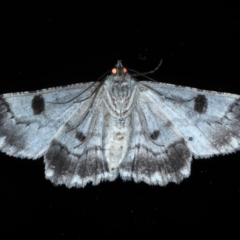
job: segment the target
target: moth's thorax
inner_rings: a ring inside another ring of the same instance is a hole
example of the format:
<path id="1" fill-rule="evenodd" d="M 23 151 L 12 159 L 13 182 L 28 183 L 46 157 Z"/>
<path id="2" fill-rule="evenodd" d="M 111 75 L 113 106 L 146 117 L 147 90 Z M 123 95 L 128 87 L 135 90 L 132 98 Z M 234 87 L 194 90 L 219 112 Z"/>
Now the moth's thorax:
<path id="1" fill-rule="evenodd" d="M 128 109 L 131 96 L 134 92 L 133 90 L 136 84 L 136 81 L 128 74 L 123 74 L 119 75 L 110 75 L 105 82 L 106 88 L 107 86 L 107 91 L 109 94 L 109 99 L 114 106 L 115 110 L 119 111 L 120 112 L 124 112 Z"/>
<path id="2" fill-rule="evenodd" d="M 135 84 L 135 81 L 131 78 L 129 74 L 125 74 L 127 75 L 119 75 L 113 76 L 111 75 L 108 79 L 107 83 L 109 92 L 111 96 L 112 99 L 116 102 L 123 102 L 129 98 L 132 92 L 132 90 Z"/>

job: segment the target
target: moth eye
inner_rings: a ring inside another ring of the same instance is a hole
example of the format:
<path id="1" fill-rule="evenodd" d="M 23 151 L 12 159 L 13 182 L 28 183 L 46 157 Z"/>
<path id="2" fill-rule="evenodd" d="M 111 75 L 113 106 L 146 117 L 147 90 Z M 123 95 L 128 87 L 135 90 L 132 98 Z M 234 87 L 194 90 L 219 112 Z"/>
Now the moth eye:
<path id="1" fill-rule="evenodd" d="M 117 69 L 115 68 L 112 69 L 112 74 L 116 74 L 117 73 Z"/>
<path id="2" fill-rule="evenodd" d="M 123 72 L 124 74 L 127 73 L 127 68 L 123 68 Z"/>

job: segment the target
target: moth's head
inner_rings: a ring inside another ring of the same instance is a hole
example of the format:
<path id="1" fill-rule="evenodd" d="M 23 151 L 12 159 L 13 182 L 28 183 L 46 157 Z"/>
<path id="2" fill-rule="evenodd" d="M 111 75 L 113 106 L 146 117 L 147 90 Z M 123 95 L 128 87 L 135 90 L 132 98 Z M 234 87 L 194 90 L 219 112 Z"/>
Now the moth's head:
<path id="1" fill-rule="evenodd" d="M 127 72 L 127 68 L 123 67 L 122 62 L 121 60 L 118 60 L 116 66 L 115 64 L 115 68 L 111 69 L 113 70 L 111 71 L 113 76 L 125 76 L 125 75 Z"/>

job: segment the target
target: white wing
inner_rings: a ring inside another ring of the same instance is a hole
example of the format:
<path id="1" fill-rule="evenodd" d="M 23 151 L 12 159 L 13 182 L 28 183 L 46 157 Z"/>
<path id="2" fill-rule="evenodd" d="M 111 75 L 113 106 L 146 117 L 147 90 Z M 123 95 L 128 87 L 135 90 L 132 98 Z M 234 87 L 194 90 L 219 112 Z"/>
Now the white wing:
<path id="1" fill-rule="evenodd" d="M 133 179 L 137 182 L 142 181 L 151 184 L 166 185 L 169 181 L 178 183 L 190 174 L 192 157 L 208 157 L 215 154 L 226 154 L 240 149 L 240 96 L 232 94 L 213 92 L 161 83 L 145 82 L 137 82 L 129 74 L 125 74 L 121 61 L 118 61 L 116 74 L 109 75 L 103 82 L 81 84 L 32 92 L 12 94 L 4 94 L 0 96 L 0 150 L 12 156 L 36 159 L 44 155 L 46 177 L 55 184 L 64 184 L 68 187 L 84 187 L 89 181 L 95 185 L 104 180 L 114 180 L 118 174 L 125 180 Z"/>
<path id="2" fill-rule="evenodd" d="M 184 138 L 190 150 L 195 157 L 209 157 L 215 154 L 224 154 L 233 152 L 240 149 L 240 96 L 232 94 L 215 92 L 186 87 L 176 86 L 169 84 L 149 82 L 139 82 L 142 88 L 141 97 L 146 104 L 148 104 L 155 114 L 163 116 L 168 119 L 181 134 L 182 138 Z"/>
<path id="3" fill-rule="evenodd" d="M 51 143 L 45 157 L 45 174 L 47 178 L 57 185 L 60 184 L 64 184 L 68 187 L 84 187 L 88 182 L 92 182 L 96 186 L 100 181 L 108 179 L 108 168 L 103 155 L 103 140 L 104 114 L 104 109 L 102 101 L 102 93 L 101 89 L 97 96 L 91 104 L 91 109 L 89 106 L 84 113 L 80 107 L 65 124 L 54 138 Z"/>
<path id="4" fill-rule="evenodd" d="M 137 182 L 143 181 L 149 184 L 165 185 L 169 182 L 174 182 L 178 183 L 190 174 L 191 163 L 192 157 L 184 138 L 164 114 L 162 114 L 159 108 L 157 113 L 150 104 L 140 97 L 132 116 L 132 136 L 129 148 L 129 151 L 125 159 L 120 166 L 120 175 L 125 180 L 129 180 L 132 178 Z"/>
<path id="5" fill-rule="evenodd" d="M 208 157 L 214 154 L 226 154 L 240 149 L 240 98 L 238 95 L 223 93 L 205 91 L 186 87 L 176 86 L 169 84 L 149 82 L 139 82 L 139 97 L 132 115 L 132 135 L 128 152 L 120 167 L 120 175 L 125 180 L 129 180 L 133 178 L 136 182 L 143 181 L 149 184 L 154 184 L 165 185 L 169 182 L 174 182 L 178 183 L 190 175 L 190 171 L 192 158 L 192 154 L 196 157 Z"/>
<path id="6" fill-rule="evenodd" d="M 31 92 L 4 94 L 0 96 L 0 150 L 10 155 L 18 157 L 35 159 L 44 155 L 49 147 L 50 143 L 60 128 L 77 110 L 81 109 L 82 112 L 86 111 L 86 103 L 91 101 L 94 98 L 95 92 L 98 87 L 99 83 L 91 83 L 79 84 L 69 86 L 49 89 L 33 92 Z"/>

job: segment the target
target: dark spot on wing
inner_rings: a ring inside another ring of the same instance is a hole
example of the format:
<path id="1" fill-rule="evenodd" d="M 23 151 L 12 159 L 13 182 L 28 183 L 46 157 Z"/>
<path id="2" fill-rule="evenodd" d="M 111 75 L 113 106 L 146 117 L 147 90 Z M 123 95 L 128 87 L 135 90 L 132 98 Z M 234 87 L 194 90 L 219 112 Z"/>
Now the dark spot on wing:
<path id="1" fill-rule="evenodd" d="M 155 140 L 159 137 L 160 133 L 160 131 L 156 130 L 154 131 L 150 134 L 150 138 L 153 140 Z"/>
<path id="2" fill-rule="evenodd" d="M 131 175 L 135 174 L 134 180 L 137 182 L 143 181 L 149 183 L 150 180 L 152 175 L 157 171 L 158 171 L 158 165 L 154 164 L 157 157 L 157 153 L 143 144 L 138 144 L 135 146 L 136 150 L 135 156 L 133 162 L 123 162 L 120 167 L 123 171 L 130 171 Z M 130 176 L 127 177 L 130 178 Z"/>
<path id="3" fill-rule="evenodd" d="M 17 152 L 24 149 L 25 147 L 26 142 L 23 135 L 21 134 L 21 128 L 18 129 L 20 132 L 14 130 L 13 128 L 14 127 L 9 125 L 2 127 L 1 125 L 0 132 L 0 137 L 6 137 L 5 140 L 5 146 L 1 149 L 5 152 L 8 152 L 9 155 L 11 155 L 15 156 L 15 153 L 17 156 Z M 8 148 L 11 147 L 15 147 L 16 149 L 16 151 L 14 153 L 10 154 Z"/>
<path id="4" fill-rule="evenodd" d="M 168 156 L 168 161 L 166 161 L 167 171 L 170 173 L 177 173 L 188 163 L 191 158 L 191 154 L 188 148 L 184 142 L 184 140 L 180 140 L 173 143 L 167 147 L 167 152 L 166 152 Z"/>
<path id="5" fill-rule="evenodd" d="M 0 96 L 0 124 L 5 122 L 5 120 L 7 116 L 7 114 L 11 112 L 10 109 L 9 105 L 2 96 L 1 98 Z"/>
<path id="6" fill-rule="evenodd" d="M 96 152 L 98 151 L 102 151 L 101 147 L 99 146 L 96 146 L 86 149 L 85 153 L 81 156 L 80 164 L 77 166 L 76 173 L 82 178 L 93 178 L 102 173 L 105 171 L 103 163 L 103 159 L 98 156 L 100 155 Z"/>
<path id="7" fill-rule="evenodd" d="M 229 106 L 229 108 L 228 112 L 231 112 L 234 116 L 235 119 L 239 122 L 240 122 L 240 98 L 238 99 Z"/>
<path id="8" fill-rule="evenodd" d="M 34 115 L 38 115 L 42 113 L 45 109 L 45 101 L 42 95 L 35 95 L 32 100 L 32 107 Z"/>
<path id="9" fill-rule="evenodd" d="M 191 137 L 189 137 L 188 140 L 191 141 L 194 139 Z"/>
<path id="10" fill-rule="evenodd" d="M 238 147 L 236 145 L 235 147 L 231 145 L 232 139 L 236 139 L 239 144 L 240 142 L 240 134 L 239 127 L 235 125 L 228 125 L 228 127 L 222 126 L 218 128 L 218 131 L 212 133 L 212 142 L 213 146 L 223 153 L 226 152 L 226 148 L 227 149 L 231 151 L 234 151 L 234 149 L 238 149 Z M 231 126 L 232 128 L 229 127 Z"/>
<path id="11" fill-rule="evenodd" d="M 45 164 L 46 164 L 45 168 L 47 169 L 51 168 L 50 169 L 55 172 L 51 180 L 54 184 L 60 184 L 64 182 L 62 181 L 67 181 L 70 179 L 63 179 L 64 176 L 69 178 L 69 173 L 70 171 L 68 170 L 72 159 L 74 157 L 71 157 L 68 150 L 65 146 L 61 144 L 56 141 L 53 141 L 46 155 L 45 160 Z"/>
<path id="12" fill-rule="evenodd" d="M 194 110 L 200 114 L 204 114 L 206 112 L 208 103 L 207 100 L 207 98 L 203 95 L 200 94 L 196 96 L 194 100 Z"/>
<path id="13" fill-rule="evenodd" d="M 128 180 L 131 180 L 132 176 L 132 172 L 134 168 L 134 161 L 127 161 L 124 159 L 120 165 L 120 170 L 124 171 L 129 173 Z M 126 181 L 126 176 L 124 177 L 125 179 Z"/>
<path id="14" fill-rule="evenodd" d="M 166 123 L 166 127 L 171 127 L 172 126 L 172 122 L 171 121 L 167 121 Z"/>
<path id="15" fill-rule="evenodd" d="M 71 153 L 66 146 L 62 144 L 55 140 L 51 144 L 51 145 L 46 155 L 45 160 L 45 165 L 46 170 L 50 169 L 54 172 L 53 176 L 48 178 L 56 185 L 60 184 L 64 184 L 68 187 L 74 187 L 71 183 L 73 176 L 78 175 L 81 180 L 87 179 L 86 183 L 90 181 L 94 183 L 98 180 L 96 180 L 97 175 L 104 173 L 104 165 L 103 160 L 100 153 L 96 151 L 102 151 L 102 148 L 99 146 L 92 147 L 87 149 L 83 154 L 79 155 Z M 86 184 L 76 183 L 75 184 L 76 187 L 82 187 Z"/>
<path id="16" fill-rule="evenodd" d="M 240 148 L 236 145 L 232 145 L 232 140 L 235 139 L 240 145 L 240 98 L 235 100 L 231 105 L 230 103 L 228 110 L 225 114 L 224 118 L 220 119 L 220 123 L 216 129 L 211 135 L 212 141 L 213 146 L 221 152 L 223 153 L 227 151 L 233 151 L 238 149 Z"/>
<path id="17" fill-rule="evenodd" d="M 16 120 L 11 110 L 9 105 L 3 97 L 0 97 L 0 137 L 5 137 L 5 142 L 3 146 L 2 145 L 2 150 L 6 152 L 10 152 L 8 150 L 9 147 L 14 147 L 16 148 L 16 152 L 25 148 L 25 141 L 23 133 L 22 132 L 26 129 L 21 124 L 17 125 Z M 11 155 L 15 155 L 13 152 Z"/>
<path id="18" fill-rule="evenodd" d="M 4 98 L 0 97 L 0 113 L 2 113 L 3 111 L 3 113 L 7 111 L 8 109 L 9 111 L 9 106 L 7 102 L 6 102 Z"/>
<path id="19" fill-rule="evenodd" d="M 76 138 L 81 142 L 83 142 L 86 138 L 86 136 L 81 132 L 77 132 L 76 134 Z"/>
<path id="20" fill-rule="evenodd" d="M 192 157 L 190 152 L 183 139 L 180 140 L 175 142 L 168 146 L 164 153 L 163 151 L 154 150 L 142 144 L 138 144 L 135 146 L 136 150 L 134 159 L 132 163 L 126 162 L 121 164 L 121 169 L 124 171 L 131 171 L 135 181 L 143 181 L 151 184 L 153 180 L 152 178 L 154 174 L 158 174 L 162 179 L 160 183 L 156 182 L 156 178 L 154 178 L 154 184 L 166 185 L 169 182 L 174 182 L 178 183 L 182 181 L 186 176 L 180 172 L 185 167 L 189 168 Z"/>

